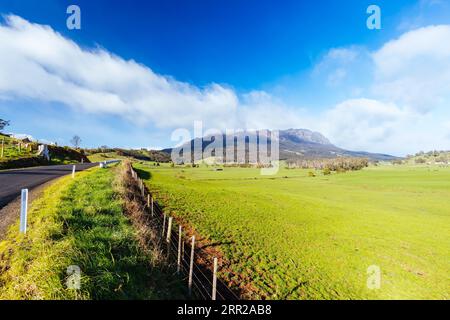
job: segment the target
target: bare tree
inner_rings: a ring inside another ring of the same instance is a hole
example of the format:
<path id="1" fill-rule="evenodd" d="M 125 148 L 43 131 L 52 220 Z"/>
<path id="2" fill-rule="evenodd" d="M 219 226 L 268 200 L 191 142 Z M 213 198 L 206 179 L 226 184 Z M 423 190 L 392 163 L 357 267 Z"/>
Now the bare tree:
<path id="1" fill-rule="evenodd" d="M 10 121 L 5 120 L 1 119 L 0 120 L 0 131 L 4 129 L 5 127 L 10 125 Z"/>
<path id="2" fill-rule="evenodd" d="M 75 135 L 70 141 L 70 142 L 74 147 L 75 148 L 79 148 L 80 145 L 82 140 L 81 139 L 78 135 Z"/>

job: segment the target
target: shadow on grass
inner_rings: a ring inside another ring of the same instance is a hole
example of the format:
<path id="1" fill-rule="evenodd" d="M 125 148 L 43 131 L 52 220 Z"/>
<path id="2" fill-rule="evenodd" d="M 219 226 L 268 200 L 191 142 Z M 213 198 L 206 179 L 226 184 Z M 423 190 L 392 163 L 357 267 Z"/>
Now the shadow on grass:
<path id="1" fill-rule="evenodd" d="M 140 178 L 146 180 L 147 180 L 151 179 L 152 175 L 151 172 L 137 168 L 134 168 L 134 169 L 137 173 Z"/>

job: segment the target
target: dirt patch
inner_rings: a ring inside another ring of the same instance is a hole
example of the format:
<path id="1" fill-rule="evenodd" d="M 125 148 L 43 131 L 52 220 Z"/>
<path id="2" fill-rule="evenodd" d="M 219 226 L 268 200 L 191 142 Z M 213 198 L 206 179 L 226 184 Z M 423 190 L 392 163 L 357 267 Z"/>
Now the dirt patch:
<path id="1" fill-rule="evenodd" d="M 20 217 L 20 195 L 4 207 L 0 209 L 0 241 L 4 239 L 7 233 L 9 227 L 17 221 Z M 44 190 L 50 185 L 56 181 L 56 178 L 30 190 L 29 191 L 29 208 L 34 200 L 41 196 Z"/>

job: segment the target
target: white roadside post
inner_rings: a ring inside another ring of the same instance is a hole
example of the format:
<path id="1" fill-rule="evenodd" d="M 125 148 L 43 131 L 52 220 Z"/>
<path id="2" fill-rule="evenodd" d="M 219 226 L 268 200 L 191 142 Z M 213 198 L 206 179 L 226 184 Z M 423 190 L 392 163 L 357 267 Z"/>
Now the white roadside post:
<path id="1" fill-rule="evenodd" d="M 213 274 L 212 293 L 212 300 L 216 300 L 217 282 L 217 274 L 218 262 L 217 258 L 214 258 Z"/>
<path id="2" fill-rule="evenodd" d="M 195 236 L 192 237 L 191 253 L 190 260 L 189 277 L 188 284 L 189 294 L 191 297 L 192 293 L 192 289 L 193 271 L 194 258 L 195 240 Z"/>
<path id="3" fill-rule="evenodd" d="M 72 172 L 72 178 L 75 178 L 76 165 L 73 165 Z"/>
<path id="4" fill-rule="evenodd" d="M 20 221 L 20 233 L 26 233 L 27 229 L 27 219 L 28 199 L 28 189 L 22 189 L 21 192 L 21 202 Z"/>

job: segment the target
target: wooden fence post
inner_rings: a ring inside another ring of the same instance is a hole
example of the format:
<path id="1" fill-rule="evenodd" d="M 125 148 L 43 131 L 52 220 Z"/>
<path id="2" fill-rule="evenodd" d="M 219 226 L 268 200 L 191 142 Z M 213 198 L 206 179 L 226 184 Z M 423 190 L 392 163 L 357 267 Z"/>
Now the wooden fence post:
<path id="1" fill-rule="evenodd" d="M 26 233 L 27 229 L 27 219 L 28 199 L 28 189 L 22 189 L 21 192 L 21 202 L 20 221 L 20 232 L 22 233 Z"/>
<path id="2" fill-rule="evenodd" d="M 217 282 L 217 274 L 218 262 L 217 258 L 214 258 L 213 274 L 212 293 L 212 300 L 216 300 Z"/>
<path id="3" fill-rule="evenodd" d="M 152 196 L 151 198 L 151 214 L 152 218 L 154 214 L 154 201 Z"/>
<path id="4" fill-rule="evenodd" d="M 171 246 L 170 248 L 171 242 L 171 238 L 172 226 L 172 222 L 173 218 L 171 217 L 169 217 L 168 226 L 166 235 L 167 249 L 167 259 L 171 258 L 170 257 L 170 252 Z"/>
<path id="5" fill-rule="evenodd" d="M 192 295 L 192 290 L 193 272 L 194 257 L 195 241 L 195 236 L 192 236 L 191 252 L 190 259 L 189 278 L 188 283 L 189 295 Z"/>
<path id="6" fill-rule="evenodd" d="M 147 206 L 149 209 L 150 205 L 150 194 L 147 194 Z"/>
<path id="7" fill-rule="evenodd" d="M 166 222 L 166 215 L 164 212 L 163 217 L 163 224 L 162 233 L 162 237 L 164 237 Z"/>
<path id="8" fill-rule="evenodd" d="M 182 256 L 184 260 L 185 250 L 185 243 L 186 242 L 182 241 Z"/>
<path id="9" fill-rule="evenodd" d="M 171 217 L 169 217 L 168 225 L 167 234 L 166 240 L 170 245 L 171 238 L 172 224 L 173 218 Z"/>
<path id="10" fill-rule="evenodd" d="M 179 273 L 181 268 L 181 251 L 182 233 L 182 229 L 181 225 L 179 226 L 178 247 L 177 265 L 177 273 Z"/>

